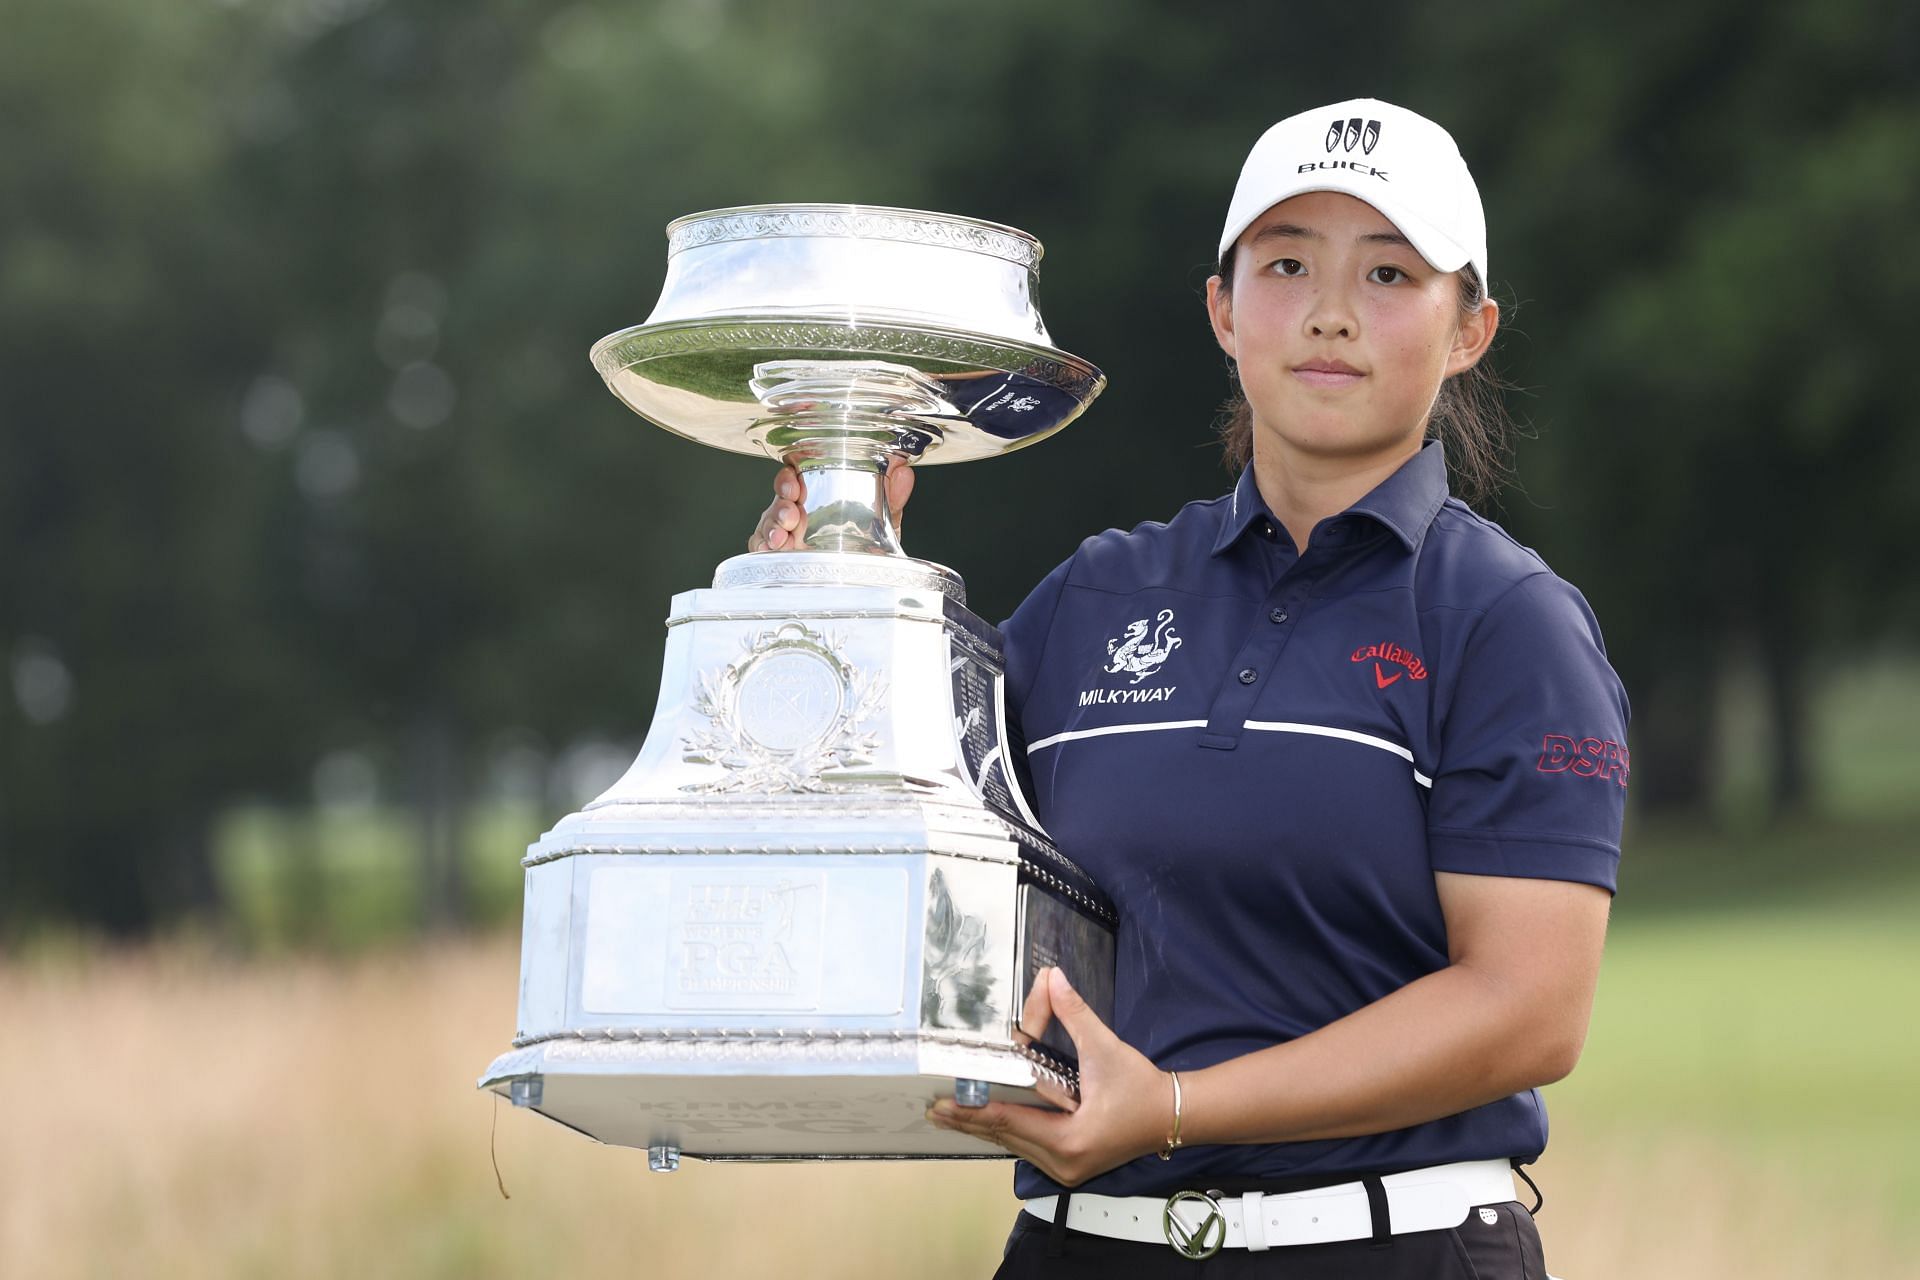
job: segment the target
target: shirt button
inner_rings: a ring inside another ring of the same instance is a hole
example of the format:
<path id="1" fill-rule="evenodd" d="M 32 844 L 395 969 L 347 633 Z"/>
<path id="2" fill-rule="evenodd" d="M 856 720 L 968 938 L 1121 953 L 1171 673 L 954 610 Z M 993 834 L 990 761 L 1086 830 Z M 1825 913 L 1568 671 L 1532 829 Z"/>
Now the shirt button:
<path id="1" fill-rule="evenodd" d="M 1289 614 L 1285 609 L 1276 607 L 1270 611 L 1269 616 L 1270 620 L 1276 624 L 1284 623 L 1289 619 Z"/>
<path id="2" fill-rule="evenodd" d="M 1258 677 L 1257 671 L 1250 667 L 1241 670 L 1238 675 L 1238 678 L 1241 683 L 1250 685 L 1256 681 Z"/>
<path id="3" fill-rule="evenodd" d="M 1261 535 L 1269 540 L 1274 540 L 1277 536 L 1276 529 L 1273 523 L 1269 520 L 1263 520 L 1259 531 Z"/>

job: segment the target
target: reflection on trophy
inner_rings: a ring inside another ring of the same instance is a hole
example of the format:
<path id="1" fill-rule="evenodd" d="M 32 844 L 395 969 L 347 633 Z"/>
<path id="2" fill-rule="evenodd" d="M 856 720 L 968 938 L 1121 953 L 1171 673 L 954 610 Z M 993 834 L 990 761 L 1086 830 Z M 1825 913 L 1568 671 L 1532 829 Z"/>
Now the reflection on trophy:
<path id="1" fill-rule="evenodd" d="M 794 464 L 806 484 L 804 547 L 732 557 L 720 565 L 712 587 L 673 598 L 660 700 L 641 755 L 618 783 L 529 848 L 517 1036 L 479 1083 L 603 1142 L 649 1148 L 652 1168 L 673 1169 L 682 1155 L 742 1159 L 1004 1156 L 1002 1150 L 923 1121 L 934 1097 L 1038 1103 L 1037 1080 L 1077 1088 L 1072 1042 L 1055 1026 L 1035 1041 L 1016 1033 L 1020 1007 L 1038 969 L 1057 964 L 1102 1017 L 1111 1020 L 1114 916 L 1109 901 L 1044 835 L 1016 780 L 998 632 L 966 609 L 958 575 L 902 553 L 883 492 L 889 466 L 978 460 L 1031 444 L 1068 424 L 1105 386 L 1097 368 L 1052 347 L 1034 298 L 1041 245 L 1012 228 L 940 214 L 844 205 L 771 205 L 698 214 L 671 223 L 666 285 L 649 322 L 597 342 L 591 358 L 613 392 L 649 421 L 705 444 Z"/>

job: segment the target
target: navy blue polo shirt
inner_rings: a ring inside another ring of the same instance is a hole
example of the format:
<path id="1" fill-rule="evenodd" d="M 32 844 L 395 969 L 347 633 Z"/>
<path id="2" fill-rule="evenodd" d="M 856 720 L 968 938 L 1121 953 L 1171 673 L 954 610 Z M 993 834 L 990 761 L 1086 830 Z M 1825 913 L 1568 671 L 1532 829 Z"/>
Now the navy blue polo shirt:
<path id="1" fill-rule="evenodd" d="M 1628 769 L 1627 701 L 1583 596 L 1501 529 L 1449 496 L 1442 447 L 1432 442 L 1350 509 L 1318 524 L 1303 556 L 1261 499 L 1250 467 L 1230 495 L 1185 506 L 1171 521 L 1093 536 L 1042 582 L 1004 626 L 1009 711 L 1023 729 L 1035 811 L 1059 847 L 1113 898 L 1119 913 L 1114 1030 L 1163 1069 L 1195 1070 L 1311 1032 L 1450 962 L 1434 872 L 1567 879 L 1614 889 Z M 1380 1135 L 1282 1144 L 1184 1147 L 1168 1163 L 1150 1155 L 1085 1183 L 1082 1191 L 1155 1195 L 1230 1179 L 1287 1181 L 1542 1152 L 1548 1123 L 1534 1090 L 1448 1117 Z M 1019 1196 L 1051 1195 L 1061 1189 L 1024 1161 L 1015 1172 Z"/>

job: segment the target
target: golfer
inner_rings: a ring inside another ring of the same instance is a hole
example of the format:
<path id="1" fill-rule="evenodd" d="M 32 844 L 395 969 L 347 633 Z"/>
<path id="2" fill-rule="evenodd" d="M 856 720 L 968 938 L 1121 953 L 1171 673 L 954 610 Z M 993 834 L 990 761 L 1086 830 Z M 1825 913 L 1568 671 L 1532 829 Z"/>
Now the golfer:
<path id="1" fill-rule="evenodd" d="M 1512 1179 L 1544 1150 L 1548 1124 L 1536 1090 L 1574 1068 L 1588 1024 L 1616 871 L 1628 773 L 1627 702 L 1585 600 L 1535 555 L 1450 493 L 1449 463 L 1470 489 L 1496 479 L 1502 423 L 1480 364 L 1498 329 L 1481 199 L 1453 140 L 1440 126 L 1397 106 L 1362 98 L 1301 113 L 1269 129 L 1249 154 L 1227 213 L 1206 312 L 1239 383 L 1225 444 L 1240 479 L 1227 495 L 1186 505 L 1170 521 L 1096 535 L 1046 577 L 1005 625 L 1008 712 L 1023 734 L 1030 799 L 1056 844 L 1109 893 L 1119 910 L 1113 1024 L 1104 1026 L 1056 969 L 1035 986 L 1021 1020 L 1030 1035 L 1057 1018 L 1077 1045 L 1081 1096 L 1048 1095 L 1059 1107 L 934 1105 L 930 1119 L 1020 1156 L 1014 1183 L 1025 1203 L 1008 1242 L 1001 1276 L 1194 1274 L 1306 1277 L 1545 1277 L 1539 1238 Z M 799 477 L 783 469 L 753 545 L 775 550 L 800 544 Z M 889 499 L 904 505 L 913 478 L 898 468 Z"/>

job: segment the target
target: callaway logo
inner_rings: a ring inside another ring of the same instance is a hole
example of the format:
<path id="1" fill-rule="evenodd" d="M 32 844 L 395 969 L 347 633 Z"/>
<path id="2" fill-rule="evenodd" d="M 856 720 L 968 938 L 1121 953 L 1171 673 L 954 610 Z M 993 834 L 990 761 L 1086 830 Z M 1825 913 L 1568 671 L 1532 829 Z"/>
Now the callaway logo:
<path id="1" fill-rule="evenodd" d="M 1416 681 L 1427 679 L 1428 670 L 1417 656 L 1396 644 L 1384 643 L 1361 646 L 1352 653 L 1350 661 L 1360 663 L 1372 660 L 1377 688 L 1384 689 L 1406 676 Z M 1388 675 L 1382 663 L 1395 665 L 1403 669 Z"/>
<path id="2" fill-rule="evenodd" d="M 1356 118 L 1345 120 L 1337 118 L 1332 121 L 1326 137 L 1325 149 L 1331 154 L 1338 146 L 1350 153 L 1358 144 L 1365 154 L 1371 154 L 1377 143 L 1381 130 L 1381 121 Z"/>
<path id="3" fill-rule="evenodd" d="M 1130 673 L 1135 684 L 1153 674 L 1183 642 L 1173 631 L 1171 625 L 1174 615 L 1172 609 L 1163 609 L 1156 616 L 1157 626 L 1149 643 L 1148 636 L 1149 622 L 1143 618 L 1128 624 L 1122 637 L 1109 640 L 1106 647 L 1112 661 L 1103 669 L 1110 674 Z"/>

